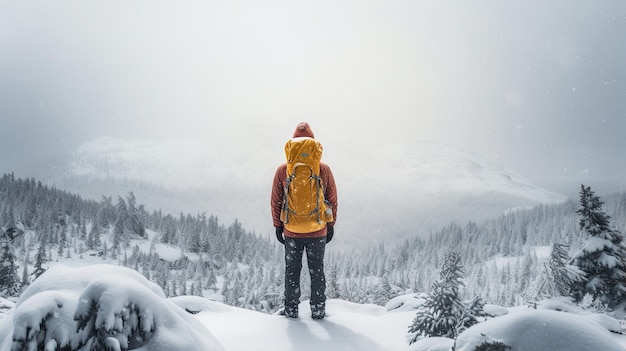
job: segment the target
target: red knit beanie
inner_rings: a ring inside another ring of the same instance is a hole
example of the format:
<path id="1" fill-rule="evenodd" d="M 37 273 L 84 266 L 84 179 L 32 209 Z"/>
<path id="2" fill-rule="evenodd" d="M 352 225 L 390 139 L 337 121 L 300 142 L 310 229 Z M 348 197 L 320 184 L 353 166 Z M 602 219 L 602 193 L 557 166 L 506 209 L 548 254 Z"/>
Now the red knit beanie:
<path id="1" fill-rule="evenodd" d="M 300 137 L 307 137 L 314 138 L 314 135 L 309 125 L 305 122 L 300 122 L 302 123 L 299 123 L 295 131 L 294 130 L 293 138 Z"/>

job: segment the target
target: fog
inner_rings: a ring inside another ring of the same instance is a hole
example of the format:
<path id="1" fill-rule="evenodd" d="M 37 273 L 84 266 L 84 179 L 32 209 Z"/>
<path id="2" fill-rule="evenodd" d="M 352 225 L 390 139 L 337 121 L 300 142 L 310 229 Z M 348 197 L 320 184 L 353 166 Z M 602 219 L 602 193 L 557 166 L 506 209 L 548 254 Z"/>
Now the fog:
<path id="1" fill-rule="evenodd" d="M 300 121 L 307 120 L 328 153 L 342 154 L 332 143 L 338 140 L 370 140 L 385 143 L 431 140 L 470 150 L 517 171 L 536 184 L 562 193 L 582 182 L 608 190 L 624 190 L 626 185 L 626 61 L 626 3 L 622 1 L 589 1 L 575 0 L 506 2 L 498 1 L 324 1 L 318 2 L 266 1 L 79 1 L 6 1 L 0 2 L 0 172 L 20 171 L 25 176 L 34 165 L 103 135 L 130 140 L 152 140 L 201 137 L 234 157 L 259 145 L 277 148 L 276 162 L 281 162 L 283 144 Z"/>

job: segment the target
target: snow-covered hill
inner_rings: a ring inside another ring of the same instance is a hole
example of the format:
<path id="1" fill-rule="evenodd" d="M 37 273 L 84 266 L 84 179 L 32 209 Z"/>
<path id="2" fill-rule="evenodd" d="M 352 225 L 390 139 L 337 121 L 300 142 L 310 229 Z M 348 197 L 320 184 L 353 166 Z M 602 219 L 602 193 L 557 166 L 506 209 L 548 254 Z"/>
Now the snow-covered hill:
<path id="1" fill-rule="evenodd" d="M 486 160 L 479 155 L 446 145 L 429 142 L 412 142 L 384 145 L 366 141 L 330 140 L 324 142 L 325 154 L 323 160 L 331 165 L 338 185 L 339 195 L 338 242 L 354 244 L 353 237 L 388 238 L 391 232 L 397 238 L 428 233 L 432 229 L 453 221 L 482 220 L 515 208 L 563 201 L 564 197 L 534 186 L 512 170 Z M 196 139 L 161 141 L 124 141 L 107 136 L 81 146 L 75 152 L 43 169 L 38 177 L 47 183 L 98 200 L 104 195 L 124 195 L 131 191 L 150 209 L 162 209 L 167 212 L 207 213 L 216 215 L 228 223 L 236 218 L 248 229 L 263 234 L 272 232 L 269 208 L 269 197 L 274 170 L 283 160 L 282 145 L 251 145 L 236 140 L 230 145 L 215 145 L 208 141 Z"/>

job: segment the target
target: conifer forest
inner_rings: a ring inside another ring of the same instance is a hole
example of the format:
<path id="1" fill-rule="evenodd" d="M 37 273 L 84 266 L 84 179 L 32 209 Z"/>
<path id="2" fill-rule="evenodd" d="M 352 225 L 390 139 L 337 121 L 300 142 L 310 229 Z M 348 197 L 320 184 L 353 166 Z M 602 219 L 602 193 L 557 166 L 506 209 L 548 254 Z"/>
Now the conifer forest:
<path id="1" fill-rule="evenodd" d="M 53 262 L 90 259 L 130 267 L 161 286 L 168 296 L 198 295 L 219 300 L 230 305 L 272 313 L 282 306 L 284 263 L 283 247 L 276 241 L 247 231 L 238 220 L 227 225 L 211 214 L 167 214 L 157 210 L 148 210 L 132 193 L 116 198 L 104 196 L 100 201 L 90 200 L 46 185 L 34 179 L 18 179 L 12 174 L 4 174 L 0 180 L 0 239 L 1 249 L 0 295 L 6 297 L 17 296 Z M 625 297 L 602 293 L 615 288 L 590 284 L 588 279 L 594 254 L 589 239 L 597 235 L 615 244 L 603 251 L 621 263 L 609 267 L 621 270 L 624 264 L 623 234 L 626 229 L 626 193 L 615 193 L 601 198 L 595 195 L 590 187 L 581 186 L 581 199 L 571 199 L 560 204 L 515 210 L 483 222 L 451 223 L 425 237 L 414 237 L 403 242 L 382 240 L 363 251 L 327 251 L 326 266 L 327 296 L 359 303 L 386 304 L 391 298 L 408 292 L 425 293 L 436 288 L 442 266 L 451 257 L 462 262 L 460 298 L 470 301 L 480 296 L 484 303 L 511 306 L 530 303 L 546 296 L 570 295 L 580 301 L 588 296 L 610 307 L 622 302 Z M 177 259 L 160 257 L 157 246 L 179 252 Z M 307 298 L 308 274 L 303 274 L 303 298 Z M 598 281 L 610 281 L 613 271 L 607 271 Z M 600 223 L 588 223 L 589 218 L 597 218 L 600 213 Z"/>

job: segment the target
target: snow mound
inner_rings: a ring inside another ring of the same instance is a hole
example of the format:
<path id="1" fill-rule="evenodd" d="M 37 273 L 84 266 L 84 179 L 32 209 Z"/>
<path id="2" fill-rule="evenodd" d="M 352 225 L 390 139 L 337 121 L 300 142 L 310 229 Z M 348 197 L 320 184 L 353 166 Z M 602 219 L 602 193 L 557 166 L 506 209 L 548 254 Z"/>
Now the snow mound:
<path id="1" fill-rule="evenodd" d="M 425 300 L 423 295 L 413 293 L 399 296 L 391 299 L 385 306 L 386 311 L 413 311 L 418 309 L 423 304 Z"/>
<path id="2" fill-rule="evenodd" d="M 581 307 L 577 306 L 571 302 L 571 299 L 566 297 L 556 297 L 540 301 L 537 304 L 537 309 L 545 309 L 565 312 L 579 314 L 583 313 L 585 311 Z"/>
<path id="3" fill-rule="evenodd" d="M 160 288 L 147 280 L 139 273 L 130 269 L 111 265 L 97 265 L 75 268 L 57 264 L 41 276 L 21 295 L 13 313 L 0 321 L 0 351 L 69 349 L 76 350 L 106 349 L 114 351 L 120 350 L 163 351 L 186 350 L 224 350 L 212 335 L 194 316 L 167 299 Z"/>
<path id="4" fill-rule="evenodd" d="M 338 299 L 329 299 L 326 304 L 332 305 L 333 311 L 337 313 L 347 312 L 351 313 L 369 315 L 374 316 L 381 315 L 385 313 L 385 308 L 381 306 L 373 304 L 360 304 Z"/>
<path id="5" fill-rule="evenodd" d="M 454 343 L 455 342 L 451 339 L 443 337 L 431 337 L 416 341 L 415 343 L 411 344 L 410 351 L 450 351 Z"/>
<path id="6" fill-rule="evenodd" d="M 613 333 L 622 334 L 622 328 L 618 320 L 606 314 L 594 313 L 587 311 L 573 303 L 569 297 L 554 297 L 537 302 L 534 306 L 538 310 L 550 310 L 570 313 L 579 315 L 582 318 L 599 325 Z M 512 308 L 512 310 L 522 311 L 527 308 L 520 306 L 518 307 Z"/>
<path id="7" fill-rule="evenodd" d="M 507 308 L 497 305 L 490 304 L 486 304 L 484 307 L 484 311 L 489 315 L 495 317 L 505 315 L 509 313 L 509 311 Z"/>
<path id="8" fill-rule="evenodd" d="M 615 335 L 601 325 L 582 315 L 545 309 L 541 310 L 530 309 L 516 312 L 480 323 L 468 329 L 457 338 L 457 351 L 472 351 L 484 343 L 501 343 L 517 351 L 552 351 L 557 350 L 580 351 L 596 350 L 611 351 L 624 351 L 623 347 L 614 339 Z"/>
<path id="9" fill-rule="evenodd" d="M 10 300 L 0 299 L 0 319 L 1 319 L 10 314 L 11 314 L 15 306 L 15 302 Z"/>
<path id="10" fill-rule="evenodd" d="M 322 320 L 312 320 L 308 300 L 302 301 L 299 306 L 299 318 L 295 319 L 227 306 L 219 307 L 221 303 L 194 298 L 190 299 L 186 298 L 176 298 L 176 302 L 187 308 L 194 307 L 201 309 L 197 316 L 213 333 L 226 350 L 280 351 L 284 350 L 313 351 L 341 351 L 356 350 L 379 351 L 395 351 L 408 350 L 409 346 L 404 337 L 406 330 L 414 315 L 414 311 L 402 311 L 388 314 L 382 306 L 357 304 L 337 299 L 328 299 L 326 307 L 327 317 Z"/>
<path id="11" fill-rule="evenodd" d="M 195 314 L 202 312 L 217 313 L 223 313 L 233 311 L 234 308 L 228 305 L 201 297 L 197 296 L 179 296 L 168 299 L 173 303 L 177 305 L 185 310 L 190 313 Z"/>

